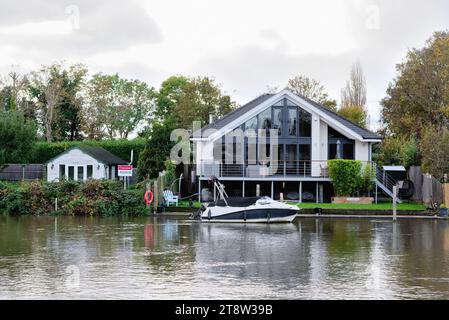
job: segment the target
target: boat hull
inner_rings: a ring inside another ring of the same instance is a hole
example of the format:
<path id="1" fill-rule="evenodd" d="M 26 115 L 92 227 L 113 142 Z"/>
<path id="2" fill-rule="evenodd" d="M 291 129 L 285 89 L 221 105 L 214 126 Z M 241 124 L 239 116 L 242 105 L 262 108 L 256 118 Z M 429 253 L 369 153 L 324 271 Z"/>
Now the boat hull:
<path id="1" fill-rule="evenodd" d="M 291 223 L 297 216 L 299 209 L 287 208 L 246 208 L 224 207 L 213 207 L 207 209 L 202 215 L 202 221 L 208 222 L 237 223 Z"/>

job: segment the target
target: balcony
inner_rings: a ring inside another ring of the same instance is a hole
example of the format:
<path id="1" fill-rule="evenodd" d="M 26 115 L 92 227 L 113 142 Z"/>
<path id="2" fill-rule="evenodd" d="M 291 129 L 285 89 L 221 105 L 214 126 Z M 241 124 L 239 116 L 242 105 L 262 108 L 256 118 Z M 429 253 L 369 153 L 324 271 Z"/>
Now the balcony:
<path id="1" fill-rule="evenodd" d="M 328 179 L 329 177 L 327 165 L 327 160 L 322 161 L 270 161 L 265 164 L 254 165 L 250 164 L 233 164 L 211 163 L 201 163 L 201 177 L 206 177 L 215 176 L 221 178 L 279 178 L 283 177 L 288 178 L 321 178 Z"/>

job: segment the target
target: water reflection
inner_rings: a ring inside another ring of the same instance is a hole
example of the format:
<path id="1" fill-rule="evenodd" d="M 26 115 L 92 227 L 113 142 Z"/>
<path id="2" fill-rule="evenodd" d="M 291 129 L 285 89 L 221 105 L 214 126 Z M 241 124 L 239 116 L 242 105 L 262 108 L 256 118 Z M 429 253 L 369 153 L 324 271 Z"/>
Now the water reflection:
<path id="1" fill-rule="evenodd" d="M 220 298 L 229 299 L 276 298 L 299 299 L 410 299 L 449 299 L 449 221 L 417 220 L 402 220 L 396 223 L 379 220 L 361 220 L 301 219 L 290 225 L 249 225 L 211 224 L 171 219 L 145 218 L 11 217 L 0 216 L 0 298 L 73 298 L 77 299 L 116 298 L 166 298 L 197 299 Z M 67 286 L 74 269 L 79 271 L 79 285 Z"/>

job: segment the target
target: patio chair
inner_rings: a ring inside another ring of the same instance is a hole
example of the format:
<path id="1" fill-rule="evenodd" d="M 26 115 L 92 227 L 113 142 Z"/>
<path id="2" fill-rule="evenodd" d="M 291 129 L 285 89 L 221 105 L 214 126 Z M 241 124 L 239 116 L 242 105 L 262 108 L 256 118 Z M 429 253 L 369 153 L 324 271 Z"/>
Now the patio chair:
<path id="1" fill-rule="evenodd" d="M 177 207 L 178 205 L 179 200 L 178 196 L 175 196 L 171 190 L 164 190 L 163 192 L 165 201 L 166 201 L 167 206 L 170 206 L 170 203 L 175 203 Z"/>

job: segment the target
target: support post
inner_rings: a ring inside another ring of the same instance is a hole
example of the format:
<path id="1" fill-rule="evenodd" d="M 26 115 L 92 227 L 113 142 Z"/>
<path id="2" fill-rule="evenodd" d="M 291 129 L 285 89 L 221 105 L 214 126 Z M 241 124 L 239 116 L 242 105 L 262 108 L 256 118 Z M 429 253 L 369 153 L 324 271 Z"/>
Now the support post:
<path id="1" fill-rule="evenodd" d="M 375 203 L 378 204 L 378 187 L 376 182 L 375 185 Z"/>
<path id="2" fill-rule="evenodd" d="M 256 197 L 260 197 L 260 184 L 256 184 Z"/>
<path id="3" fill-rule="evenodd" d="M 320 183 L 316 182 L 316 202 L 318 205 L 319 201 L 319 184 Z"/>
<path id="4" fill-rule="evenodd" d="M 274 181 L 272 181 L 271 184 L 271 198 L 274 199 Z"/>
<path id="5" fill-rule="evenodd" d="M 158 202 L 158 179 L 156 179 L 154 183 L 154 202 L 153 200 L 154 206 L 154 214 L 158 213 L 157 212 Z"/>
<path id="6" fill-rule="evenodd" d="M 198 178 L 198 200 L 201 204 L 201 180 L 202 179 Z"/>
<path id="7" fill-rule="evenodd" d="M 245 182 L 243 179 L 242 184 L 242 196 L 244 199 L 245 195 Z"/>
<path id="8" fill-rule="evenodd" d="M 299 186 L 299 202 L 302 203 L 302 181 L 300 181 Z"/>
<path id="9" fill-rule="evenodd" d="M 396 222 L 397 220 L 397 191 L 398 187 L 396 185 L 394 186 L 393 187 L 393 222 Z"/>

